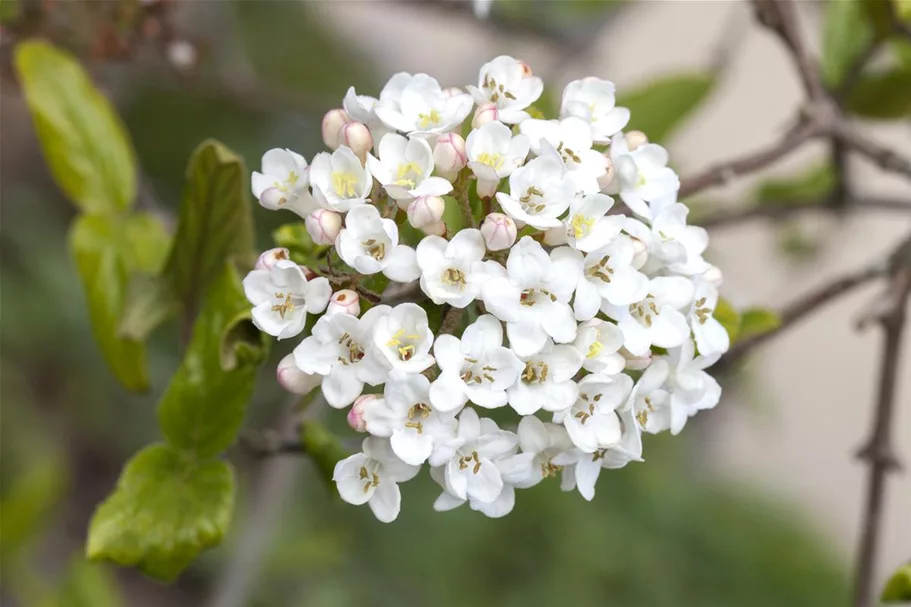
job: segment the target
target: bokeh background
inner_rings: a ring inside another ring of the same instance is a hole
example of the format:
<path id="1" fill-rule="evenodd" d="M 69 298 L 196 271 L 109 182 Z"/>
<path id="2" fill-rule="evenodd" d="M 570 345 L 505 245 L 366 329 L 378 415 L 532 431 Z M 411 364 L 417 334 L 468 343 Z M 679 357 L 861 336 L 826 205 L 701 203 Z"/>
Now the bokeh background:
<path id="1" fill-rule="evenodd" d="M 150 348 L 154 390 L 149 395 L 132 395 L 117 386 L 92 340 L 84 298 L 66 248 L 66 230 L 75 212 L 51 181 L 10 65 L 10 46 L 29 29 L 28 12 L 20 30 L 3 29 L 0 163 L 2 283 L 2 424 L 0 599 L 4 605 L 248 607 L 531 605 L 691 606 L 846 605 L 866 471 L 852 456 L 870 424 L 878 354 L 876 331 L 856 333 L 853 322 L 880 292 L 873 286 L 831 305 L 769 345 L 725 378 L 726 394 L 716 410 L 702 414 L 678 437 L 648 437 L 644 463 L 603 474 L 592 504 L 547 482 L 520 494 L 515 512 L 495 522 L 465 508 L 441 515 L 430 508 L 438 490 L 426 476 L 404 486 L 403 514 L 392 526 L 376 523 L 368 509 L 343 505 L 318 479 L 309 461 L 293 457 L 259 459 L 237 447 L 228 454 L 241 476 L 235 521 L 223 545 L 205 554 L 173 585 L 161 585 L 133 571 L 82 562 L 83 541 L 93 508 L 112 490 L 124 461 L 158 436 L 153 407 L 178 363 L 174 323 L 157 332 Z M 750 7 L 744 2 L 674 1 L 607 2 L 498 0 L 488 21 L 477 21 L 466 2 L 245 1 L 161 1 L 157 20 L 135 34 L 121 31 L 124 2 L 21 2 L 20 9 L 43 14 L 41 32 L 81 57 L 103 91 L 114 101 L 129 130 L 143 170 L 140 202 L 171 212 L 178 204 L 186 162 L 199 141 L 214 136 L 241 154 L 252 169 L 268 147 L 291 147 L 309 158 L 322 148 L 319 125 L 323 112 L 338 106 L 349 84 L 373 95 L 395 71 L 428 72 L 447 86 L 474 82 L 480 64 L 503 52 L 525 59 L 557 94 L 567 81 L 589 74 L 610 79 L 623 91 L 673 73 L 712 73 L 716 82 L 695 113 L 665 140 L 679 174 L 686 175 L 772 141 L 787 127 L 801 98 L 799 83 L 778 41 L 752 23 Z M 816 215 L 785 223 L 750 223 L 714 232 L 710 259 L 726 272 L 725 295 L 736 304 L 777 306 L 833 275 L 882 256 L 908 230 L 907 218 L 859 212 L 841 219 Z M 904 473 L 889 479 L 878 578 L 882 579 L 911 554 L 911 477 Z M 712 192 L 695 205 L 742 205 L 764 179 L 800 174 L 825 159 L 824 148 L 812 146 L 763 172 Z M 281 344 L 264 367 L 247 425 L 253 429 L 287 424 L 286 401 L 270 371 L 293 344 Z M 853 161 L 848 171 L 859 192 L 911 198 L 910 184 Z M 911 454 L 911 357 L 902 362 L 894 436 L 906 462 Z M 909 124 L 869 122 L 861 128 L 905 153 L 911 152 Z M 803 2 L 799 11 L 806 37 L 818 48 L 824 3 Z M 258 246 L 270 247 L 272 229 L 291 218 L 257 210 Z M 344 434 L 343 416 L 332 414 L 325 421 Z"/>

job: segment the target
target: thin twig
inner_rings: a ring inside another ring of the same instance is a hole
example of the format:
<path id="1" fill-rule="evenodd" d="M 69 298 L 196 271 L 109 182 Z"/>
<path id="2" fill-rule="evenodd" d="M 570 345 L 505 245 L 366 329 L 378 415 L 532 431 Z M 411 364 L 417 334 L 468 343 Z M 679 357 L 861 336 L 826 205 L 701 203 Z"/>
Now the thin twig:
<path id="1" fill-rule="evenodd" d="M 799 30 L 794 2 L 790 0 L 753 0 L 756 16 L 763 25 L 778 35 L 789 52 L 796 67 L 804 89 L 809 99 L 816 101 L 825 98 L 825 90 L 822 83 L 816 61 L 806 48 Z"/>
<path id="2" fill-rule="evenodd" d="M 866 157 L 884 170 L 899 173 L 911 178 L 911 161 L 899 155 L 894 151 L 873 141 L 858 133 L 848 125 L 837 121 L 832 126 L 832 136 L 839 139 L 850 149 Z"/>
<path id="3" fill-rule="evenodd" d="M 725 209 L 706 214 L 704 218 L 695 217 L 691 223 L 707 228 L 718 228 L 736 225 L 755 219 L 772 220 L 778 220 L 791 217 L 795 215 L 807 212 L 820 212 L 825 213 L 833 211 L 833 207 L 827 204 L 828 200 L 810 200 L 806 201 L 784 202 L 759 206 L 750 206 L 745 208 Z M 911 203 L 896 199 L 882 198 L 852 198 L 843 210 L 858 212 L 873 210 L 904 212 L 911 213 Z"/>
<path id="4" fill-rule="evenodd" d="M 906 320 L 906 310 L 911 289 L 911 237 L 903 249 L 893 256 L 892 278 L 886 300 L 886 305 L 881 308 L 875 319 L 881 326 L 884 336 L 878 392 L 873 428 L 867 442 L 856 456 L 869 465 L 867 489 L 856 567 L 854 603 L 855 607 L 871 607 L 874 603 L 875 565 L 882 518 L 886 475 L 900 466 L 892 444 L 891 431 L 896 389 L 899 374 L 903 336 Z"/>
<path id="5" fill-rule="evenodd" d="M 788 130 L 782 138 L 770 146 L 730 162 L 718 165 L 692 177 L 682 179 L 678 195 L 681 199 L 710 187 L 724 184 L 743 174 L 763 168 L 782 159 L 797 148 L 800 144 L 821 134 L 822 130 L 818 123 L 803 121 Z"/>

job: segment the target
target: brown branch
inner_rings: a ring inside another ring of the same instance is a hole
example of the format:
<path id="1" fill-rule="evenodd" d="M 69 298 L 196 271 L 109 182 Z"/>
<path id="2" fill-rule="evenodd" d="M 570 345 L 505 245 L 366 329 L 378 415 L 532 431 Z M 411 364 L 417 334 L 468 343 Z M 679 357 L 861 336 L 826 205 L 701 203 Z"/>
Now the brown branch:
<path id="1" fill-rule="evenodd" d="M 753 0 L 756 17 L 766 27 L 776 34 L 782 41 L 789 52 L 798 72 L 804 89 L 809 99 L 814 101 L 824 99 L 825 93 L 816 61 L 806 48 L 799 31 L 794 2 L 790 0 Z"/>
<path id="2" fill-rule="evenodd" d="M 692 223 L 706 228 L 717 228 L 733 226 L 755 219 L 772 220 L 778 220 L 787 218 L 806 212 L 820 212 L 825 213 L 835 211 L 827 199 L 776 203 L 759 206 L 750 206 L 746 208 L 725 209 L 708 214 L 703 218 L 696 217 Z M 873 210 L 904 212 L 911 213 L 911 203 L 896 199 L 882 198 L 860 198 L 850 200 L 843 210 L 858 212 Z"/>
<path id="3" fill-rule="evenodd" d="M 866 157 L 884 170 L 899 173 L 911 178 L 911 161 L 899 155 L 894 151 L 875 142 L 858 133 L 848 125 L 840 122 L 835 122 L 831 128 L 831 136 L 841 141 L 848 148 Z"/>
<path id="4" fill-rule="evenodd" d="M 797 148 L 800 144 L 821 134 L 823 130 L 817 122 L 804 120 L 788 130 L 780 140 L 770 146 L 730 162 L 718 165 L 692 177 L 681 180 L 679 195 L 680 199 L 710 187 L 727 183 L 739 176 L 765 167 L 782 159 Z"/>
<path id="5" fill-rule="evenodd" d="M 876 558 L 882 518 L 886 475 L 900 466 L 892 444 L 891 430 L 906 318 L 906 310 L 911 289 L 911 237 L 892 259 L 892 277 L 885 305 L 875 319 L 880 325 L 884 334 L 877 401 L 872 431 L 866 443 L 856 456 L 870 466 L 857 560 L 854 595 L 854 607 L 873 607 L 875 600 L 874 579 Z"/>

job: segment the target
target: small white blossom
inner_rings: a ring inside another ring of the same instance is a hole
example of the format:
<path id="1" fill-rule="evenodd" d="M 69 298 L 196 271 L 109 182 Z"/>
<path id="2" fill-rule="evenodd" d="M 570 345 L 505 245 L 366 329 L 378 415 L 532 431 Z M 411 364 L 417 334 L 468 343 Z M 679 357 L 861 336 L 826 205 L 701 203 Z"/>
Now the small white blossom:
<path id="1" fill-rule="evenodd" d="M 441 371 L 439 376 L 432 384 L 430 390 L 431 401 L 435 408 L 442 411 L 459 411 L 468 400 L 485 408 L 501 407 L 507 403 L 506 390 L 515 384 L 524 365 L 510 349 L 503 347 L 503 332 L 501 324 L 494 316 L 488 314 L 481 316 L 465 329 L 461 338 L 445 334 L 437 337 L 434 347 L 434 354 Z"/>
<path id="2" fill-rule="evenodd" d="M 343 101 L 343 107 L 352 120 L 366 124 L 372 135 L 374 143 L 378 143 L 385 134 L 394 131 L 385 125 L 375 112 L 378 103 L 381 99 L 387 107 L 397 107 L 400 101 L 402 92 L 407 84 L 411 81 L 412 75 L 406 72 L 400 72 L 393 75 L 381 91 L 379 99 L 370 96 L 357 94 L 354 87 L 349 88 Z"/>
<path id="3" fill-rule="evenodd" d="M 308 190 L 310 183 L 309 169 L 306 160 L 299 154 L 287 149 L 274 148 L 267 151 L 262 157 L 261 166 L 262 173 L 253 171 L 251 181 L 252 194 L 269 210 L 287 209 L 304 218 L 317 206 Z M 263 196 L 266 191 L 274 188 L 278 195 Z"/>
<path id="4" fill-rule="evenodd" d="M 374 274 L 381 271 L 392 280 L 399 282 L 410 282 L 420 277 L 420 270 L 417 265 L 414 248 L 398 244 L 398 228 L 393 220 L 381 218 L 378 210 L 373 205 L 361 205 L 350 211 L 346 217 L 346 227 L 340 232 L 336 242 L 337 251 L 342 260 L 362 274 Z"/>
<path id="5" fill-rule="evenodd" d="M 619 352 L 623 343 L 623 333 L 616 325 L 607 321 L 595 318 L 580 324 L 577 331 L 577 337 L 572 344 L 584 355 L 583 368 L 592 373 L 607 375 L 614 375 L 622 372 L 627 364 L 625 357 Z"/>
<path id="6" fill-rule="evenodd" d="M 582 270 L 576 289 L 576 296 L 574 302 L 574 312 L 577 320 L 588 320 L 594 317 L 604 302 L 618 306 L 626 306 L 640 301 L 648 294 L 649 278 L 632 267 L 634 252 L 632 240 L 624 235 L 620 235 L 605 247 L 593 251 L 585 256 Z"/>
<path id="7" fill-rule="evenodd" d="M 482 513 L 490 518 L 500 518 L 510 513 L 515 506 L 515 486 L 504 480 L 502 488 L 496 499 L 490 502 L 484 502 L 477 499 L 471 499 L 467 500 L 471 509 Z M 433 507 L 435 511 L 444 512 L 452 510 L 465 504 L 466 500 L 454 496 L 445 490 L 445 468 L 441 466 L 431 469 L 431 476 L 444 490 L 434 502 Z M 501 479 L 503 472 L 502 468 L 506 458 L 501 458 L 494 461 L 494 465 L 501 471 Z"/>
<path id="8" fill-rule="evenodd" d="M 656 277 L 649 282 L 648 295 L 641 301 L 627 306 L 604 303 L 601 309 L 609 317 L 615 320 L 624 335 L 624 347 L 636 356 L 644 355 L 652 345 L 667 348 L 677 347 L 685 341 L 690 333 L 690 327 L 681 310 L 688 308 L 692 300 L 694 289 L 692 281 L 682 277 Z"/>
<path id="9" fill-rule="evenodd" d="M 573 116 L 582 119 L 589 125 L 593 141 L 603 144 L 609 143 L 613 135 L 621 131 L 628 124 L 630 117 L 629 109 L 616 106 L 615 87 L 612 82 L 591 77 L 586 79 L 572 81 L 564 88 L 561 105 L 561 117 Z"/>
<path id="10" fill-rule="evenodd" d="M 527 65 L 509 56 L 504 55 L 496 58 L 481 67 L 478 86 L 467 86 L 469 91 L 477 104 L 492 103 L 497 107 L 500 121 L 507 124 L 517 124 L 528 118 L 529 114 L 525 110 L 540 98 L 543 91 L 543 83 L 540 78 L 527 74 Z"/>
<path id="11" fill-rule="evenodd" d="M 396 369 L 410 373 L 420 373 L 432 365 L 435 359 L 429 354 L 433 341 L 433 335 L 428 325 L 427 313 L 418 305 L 411 303 L 403 303 L 395 307 L 388 313 L 378 319 L 373 331 L 373 343 L 381 361 L 389 369 Z"/>
<path id="12" fill-rule="evenodd" d="M 520 132 L 529 137 L 531 149 L 536 155 L 548 155 L 559 159 L 565 165 L 574 184 L 575 190 L 584 194 L 591 194 L 599 191 L 598 179 L 606 172 L 606 162 L 601 152 L 592 149 L 592 140 L 589 125 L 579 118 L 571 117 L 561 120 L 546 120 L 530 119 L 520 123 Z"/>
<path id="13" fill-rule="evenodd" d="M 575 402 L 578 395 L 578 386 L 572 379 L 582 367 L 582 355 L 573 345 L 554 345 L 549 341 L 539 352 L 528 356 L 521 357 L 524 367 L 517 382 L 507 390 L 508 402 L 515 411 L 522 415 L 530 415 L 542 409 L 553 412 L 567 409 Z"/>
<path id="14" fill-rule="evenodd" d="M 501 179 L 509 176 L 524 163 L 529 151 L 529 139 L 523 135 L 513 135 L 510 128 L 499 122 L 489 122 L 471 131 L 466 141 L 467 165 L 478 179 L 477 187 L 479 196 L 486 198 L 492 197 L 496 191 Z"/>
<path id="15" fill-rule="evenodd" d="M 373 437 L 367 437 L 362 444 L 363 451 L 338 462 L 333 473 L 333 479 L 343 500 L 353 505 L 360 505 L 367 503 L 379 521 L 388 523 L 396 519 L 401 509 L 401 496 L 398 483 L 410 480 L 418 474 L 420 467 L 406 464 L 396 457 L 389 444 L 389 440 Z"/>
<path id="16" fill-rule="evenodd" d="M 347 212 L 366 202 L 372 188 L 373 180 L 369 170 L 364 167 L 352 150 L 344 146 L 341 146 L 332 153 L 322 152 L 314 157 L 310 170 L 310 180 L 312 187 L 313 197 L 322 208 L 342 213 Z"/>
<path id="17" fill-rule="evenodd" d="M 649 203 L 663 199 L 672 194 L 679 188 L 679 179 L 675 172 L 667 166 L 668 154 L 664 148 L 655 144 L 646 144 L 630 152 L 622 133 L 613 137 L 610 149 L 616 176 L 611 185 L 612 189 L 617 191 L 624 202 L 635 214 L 650 220 L 653 215 Z"/>
<path id="18" fill-rule="evenodd" d="M 694 300 L 688 316 L 698 350 L 703 357 L 725 353 L 730 348 L 730 339 L 727 331 L 714 316 L 715 309 L 718 301 L 718 292 L 717 287 L 705 280 L 697 279 L 695 283 Z"/>
<path id="19" fill-rule="evenodd" d="M 526 235 L 510 251 L 505 270 L 497 264 L 489 263 L 484 266 L 489 277 L 482 288 L 482 296 L 488 311 L 507 323 L 507 335 L 512 349 L 520 356 L 539 353 L 550 337 L 558 343 L 569 343 L 576 337 L 576 323 L 569 302 L 580 276 L 581 270 L 577 252 L 565 247 L 554 249 L 549 256 L 538 243 Z"/>
<path id="20" fill-rule="evenodd" d="M 587 252 L 606 246 L 622 231 L 626 218 L 619 215 L 607 216 L 607 212 L 612 208 L 614 202 L 611 197 L 603 194 L 592 194 L 584 196 L 576 196 L 570 204 L 568 217 L 563 222 L 567 244 L 578 251 Z"/>
<path id="21" fill-rule="evenodd" d="M 667 357 L 655 357 L 636 383 L 630 396 L 629 405 L 635 416 L 636 421 L 643 431 L 654 434 L 670 429 L 672 424 L 671 396 L 665 385 L 670 373 L 670 367 Z"/>
<path id="22" fill-rule="evenodd" d="M 421 277 L 420 284 L 423 291 L 436 305 L 447 303 L 457 308 L 464 308 L 478 297 L 484 274 L 482 260 L 485 253 L 484 239 L 478 229 L 465 229 L 460 231 L 449 241 L 434 235 L 426 236 L 418 245 L 416 251 L 418 263 L 421 269 Z"/>
<path id="23" fill-rule="evenodd" d="M 625 404 L 633 386 L 633 381 L 628 375 L 620 374 L 612 377 L 594 374 L 586 376 L 578 383 L 579 393 L 577 400 L 569 410 L 555 412 L 553 421 L 564 425 L 574 445 L 584 453 L 593 453 L 599 449 L 613 447 L 619 444 L 622 437 L 622 425 L 618 410 Z"/>
<path id="24" fill-rule="evenodd" d="M 407 208 L 407 203 L 421 196 L 441 196 L 452 191 L 452 185 L 443 178 L 430 176 L 434 167 L 433 152 L 426 140 L 416 137 L 407 138 L 397 134 L 386 134 L 378 145 L 379 158 L 372 155 L 367 155 L 367 166 L 375 178 L 383 185 L 389 196 Z"/>
<path id="25" fill-rule="evenodd" d="M 303 340 L 294 350 L 295 361 L 300 369 L 306 373 L 323 375 L 322 392 L 328 403 L 334 408 L 343 408 L 349 405 L 362 393 L 364 383 L 375 386 L 383 383 L 388 375 L 388 368 L 382 364 L 372 342 L 373 330 L 376 321 L 390 312 L 391 308 L 385 305 L 379 305 L 370 309 L 360 318 L 345 314 L 327 315 L 320 318 L 313 327 L 311 335 Z"/>
<path id="26" fill-rule="evenodd" d="M 541 156 L 515 170 L 509 178 L 510 194 L 497 193 L 496 197 L 506 214 L 516 220 L 540 229 L 560 227 L 562 223 L 558 218 L 567 211 L 576 191 L 572 180 L 560 161 L 548 156 Z"/>
<path id="27" fill-rule="evenodd" d="M 433 409 L 429 396 L 430 381 L 421 374 L 407 374 L 400 371 L 393 371 L 386 382 L 382 399 L 378 399 L 365 408 L 363 414 L 367 432 L 375 436 L 388 437 L 393 451 L 404 463 L 418 466 L 424 463 L 432 453 L 435 441 L 455 438 L 457 424 L 454 415 L 442 415 Z"/>
<path id="28" fill-rule="evenodd" d="M 380 98 L 374 109 L 376 116 L 392 129 L 407 133 L 428 134 L 440 134 L 453 130 L 459 126 L 471 111 L 473 104 L 471 96 L 466 93 L 448 96 L 444 93 L 437 80 L 425 74 L 416 74 L 405 84 L 397 101 Z"/>
<path id="29" fill-rule="evenodd" d="M 255 325 L 262 331 L 280 339 L 286 339 L 297 335 L 304 329 L 307 313 L 316 314 L 326 309 L 331 293 L 331 286 L 326 278 L 320 277 L 308 281 L 301 267 L 289 260 L 279 260 L 268 270 L 253 270 L 243 280 L 245 295 L 253 306 L 252 319 Z"/>
<path id="30" fill-rule="evenodd" d="M 527 488 L 535 486 L 548 477 L 555 477 L 564 467 L 554 462 L 566 458 L 573 450 L 573 445 L 565 428 L 561 425 L 546 423 L 532 415 L 522 417 L 518 425 L 517 432 L 521 453 L 505 457 L 501 467 L 504 479 L 518 488 Z"/>

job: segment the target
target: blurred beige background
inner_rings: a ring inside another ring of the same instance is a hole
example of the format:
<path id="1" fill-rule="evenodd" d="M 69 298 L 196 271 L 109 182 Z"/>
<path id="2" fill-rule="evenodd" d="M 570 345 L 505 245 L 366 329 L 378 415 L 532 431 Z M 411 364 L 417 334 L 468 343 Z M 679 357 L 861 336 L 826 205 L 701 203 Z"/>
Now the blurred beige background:
<path id="1" fill-rule="evenodd" d="M 402 70 L 432 72 L 445 86 L 473 81 L 479 65 L 504 48 L 528 62 L 548 82 L 563 84 L 585 74 L 614 80 L 620 89 L 643 83 L 648 77 L 681 70 L 705 68 L 717 61 L 719 44 L 726 47 L 727 74 L 721 86 L 669 144 L 672 159 L 683 176 L 743 154 L 774 140 L 787 127 L 802 99 L 799 84 L 783 49 L 771 35 L 752 24 L 749 3 L 736 1 L 657 0 L 639 3 L 593 33 L 590 45 L 581 52 L 570 52 L 550 42 L 498 33 L 464 15 L 422 9 L 413 3 L 311 2 L 329 26 L 374 60 L 385 73 Z M 852 324 L 880 294 L 881 286 L 871 286 L 833 303 L 760 350 L 750 362 L 749 395 L 724 399 L 712 422 L 721 426 L 704 446 L 719 473 L 749 484 L 757 483 L 787 501 L 798 503 L 850 564 L 857 542 L 867 471 L 852 455 L 870 430 L 881 339 L 875 327 L 859 334 Z M 906 217 L 860 212 L 845 220 L 809 216 L 803 220 L 820 239 L 822 254 L 810 263 L 783 264 L 775 230 L 761 221 L 717 231 L 713 235 L 712 258 L 726 273 L 725 294 L 737 305 L 780 306 L 806 290 L 884 255 L 911 227 Z M 880 579 L 911 554 L 911 476 L 906 472 L 889 476 L 878 571 Z M 706 198 L 733 204 L 764 174 L 789 174 L 824 157 L 823 146 L 813 144 L 763 172 L 710 192 Z M 907 469 L 911 455 L 911 332 L 907 332 L 893 438 Z M 849 172 L 859 194 L 906 195 L 911 204 L 911 184 L 852 158 Z M 874 137 L 911 156 L 911 125 L 892 125 L 860 124 Z M 818 6 L 804 2 L 800 19 L 810 44 L 817 47 L 820 28 Z M 385 33 L 396 28 L 408 30 L 408 44 L 389 44 Z"/>

